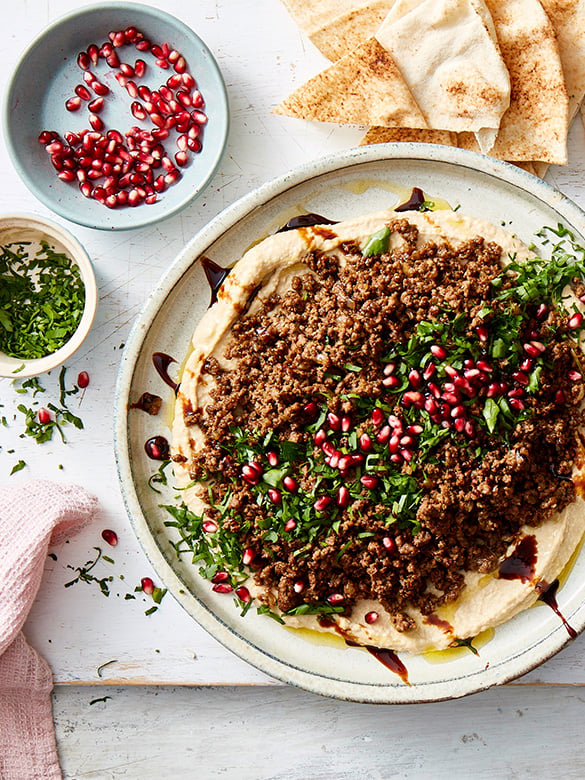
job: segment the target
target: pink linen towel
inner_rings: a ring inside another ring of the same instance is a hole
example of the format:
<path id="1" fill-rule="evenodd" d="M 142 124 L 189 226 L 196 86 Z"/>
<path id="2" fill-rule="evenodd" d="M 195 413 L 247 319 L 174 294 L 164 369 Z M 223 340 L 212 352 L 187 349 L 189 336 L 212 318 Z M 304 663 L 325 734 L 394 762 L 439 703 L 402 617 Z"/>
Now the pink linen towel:
<path id="1" fill-rule="evenodd" d="M 58 544 L 91 520 L 97 508 L 97 500 L 80 487 L 41 481 L 35 481 L 0 487 L 0 780 L 57 780 L 62 777 L 58 760 L 51 705 L 52 674 L 48 664 L 26 641 L 21 631 L 40 585 L 49 544 Z"/>

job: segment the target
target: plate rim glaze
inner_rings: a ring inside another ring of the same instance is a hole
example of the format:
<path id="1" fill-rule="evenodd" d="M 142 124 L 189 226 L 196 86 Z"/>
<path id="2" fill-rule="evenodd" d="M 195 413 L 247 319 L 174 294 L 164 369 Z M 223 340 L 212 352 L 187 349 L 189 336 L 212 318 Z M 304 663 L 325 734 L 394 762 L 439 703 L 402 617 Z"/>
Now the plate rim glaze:
<path id="1" fill-rule="evenodd" d="M 365 163 L 411 161 L 430 163 L 446 163 L 495 178 L 499 186 L 510 185 L 524 192 L 565 217 L 570 224 L 585 236 L 585 213 L 565 195 L 518 167 L 470 151 L 435 145 L 411 143 L 394 143 L 355 148 L 327 156 L 304 164 L 266 183 L 238 200 L 213 219 L 188 242 L 150 295 L 126 342 L 116 385 L 114 431 L 115 451 L 120 487 L 133 530 L 160 579 L 186 611 L 217 640 L 241 658 L 272 677 L 312 692 L 344 700 L 366 703 L 417 703 L 441 701 L 471 694 L 514 679 L 532 670 L 553 656 L 570 642 L 571 638 L 558 627 L 542 634 L 528 648 L 519 644 L 518 649 L 501 662 L 449 680 L 417 683 L 409 687 L 392 679 L 379 683 L 344 680 L 296 666 L 263 649 L 230 626 L 194 593 L 188 591 L 186 584 L 159 548 L 140 504 L 130 461 L 128 404 L 134 370 L 151 326 L 169 293 L 209 246 L 256 209 L 269 203 L 296 186 L 327 174 L 343 175 L 343 171 Z M 579 634 L 585 627 L 585 597 L 567 618 Z"/>

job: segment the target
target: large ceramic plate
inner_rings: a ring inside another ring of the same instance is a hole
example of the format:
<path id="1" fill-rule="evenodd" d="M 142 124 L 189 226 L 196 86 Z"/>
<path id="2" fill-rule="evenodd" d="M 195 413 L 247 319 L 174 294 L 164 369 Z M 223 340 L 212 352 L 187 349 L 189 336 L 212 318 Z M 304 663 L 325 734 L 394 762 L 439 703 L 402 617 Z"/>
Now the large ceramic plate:
<path id="1" fill-rule="evenodd" d="M 314 162 L 263 186 L 226 210 L 189 242 L 147 302 L 127 344 L 119 376 L 116 409 L 116 447 L 122 490 L 134 530 L 163 582 L 183 606 L 209 632 L 232 651 L 272 676 L 318 693 L 356 701 L 396 703 L 428 701 L 462 696 L 517 677 L 553 655 L 569 641 L 567 630 L 550 608 L 540 603 L 497 629 L 476 655 L 462 649 L 433 656 L 402 657 L 408 671 L 409 686 L 364 650 L 329 642 L 316 642 L 251 611 L 242 619 L 230 596 L 213 593 L 188 559 L 179 561 L 171 544 L 174 535 L 163 525 L 167 518 L 159 503 L 173 500 L 173 490 L 161 497 L 146 485 L 157 464 L 145 456 L 144 442 L 155 434 L 168 435 L 174 396 L 156 374 L 150 357 L 159 350 L 182 361 L 188 350 L 193 328 L 209 304 L 209 290 L 198 259 L 203 253 L 221 265 L 233 264 L 252 243 L 273 232 L 295 214 L 314 211 L 336 221 L 397 205 L 414 185 L 422 188 L 430 196 L 440 196 L 466 214 L 503 224 L 528 244 L 543 225 L 565 224 L 579 236 L 585 235 L 585 214 L 561 194 L 518 168 L 465 151 L 427 145 L 401 144 L 355 149 Z M 578 632 L 585 626 L 585 556 L 579 556 L 558 594 L 560 610 Z M 164 409 L 157 418 L 127 407 L 146 390 L 164 396 Z"/>

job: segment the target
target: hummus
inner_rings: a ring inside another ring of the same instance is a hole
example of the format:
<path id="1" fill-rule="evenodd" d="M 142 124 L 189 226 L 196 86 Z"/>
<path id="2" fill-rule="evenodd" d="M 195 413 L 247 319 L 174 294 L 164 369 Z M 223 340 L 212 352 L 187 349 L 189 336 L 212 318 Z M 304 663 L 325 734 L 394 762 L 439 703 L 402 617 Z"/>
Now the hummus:
<path id="1" fill-rule="evenodd" d="M 205 516 L 209 509 L 206 480 L 198 479 L 194 485 L 191 464 L 206 447 L 205 425 L 200 424 L 200 416 L 215 398 L 216 374 L 208 369 L 210 358 L 223 373 L 234 370 L 238 358 L 225 356 L 233 340 L 233 326 L 245 318 L 261 313 L 271 300 L 282 298 L 300 274 L 316 274 L 310 258 L 331 258 L 342 267 L 346 262 L 348 245 L 364 248 L 371 236 L 398 219 L 404 219 L 418 231 L 417 249 L 432 243 L 457 248 L 478 236 L 501 247 L 501 263 L 506 264 L 511 256 L 518 262 L 535 256 L 515 237 L 498 226 L 454 212 L 440 210 L 436 212 L 402 212 L 385 211 L 336 224 L 301 228 L 269 236 L 246 252 L 228 276 L 218 294 L 217 300 L 197 325 L 192 340 L 192 351 L 185 365 L 177 397 L 172 436 L 172 453 L 176 478 L 184 490 L 184 502 L 196 516 Z M 432 610 L 409 606 L 403 610 L 408 627 L 396 623 L 394 616 L 375 599 L 359 599 L 342 612 L 330 614 L 325 621 L 319 614 L 283 615 L 278 606 L 275 589 L 257 582 L 252 569 L 244 567 L 248 579 L 237 584 L 253 598 L 265 603 L 290 626 L 338 633 L 359 644 L 415 653 L 444 648 L 504 622 L 533 604 L 545 588 L 557 578 L 577 547 L 585 531 L 585 513 L 582 498 L 578 494 L 572 501 L 540 523 L 532 522 L 521 526 L 490 571 L 463 571 L 463 583 L 458 596 Z M 499 576 L 500 562 L 514 554 L 523 538 L 530 539 L 536 553 L 526 575 L 509 579 Z M 399 251 L 406 240 L 401 233 L 390 231 L 387 251 Z"/>

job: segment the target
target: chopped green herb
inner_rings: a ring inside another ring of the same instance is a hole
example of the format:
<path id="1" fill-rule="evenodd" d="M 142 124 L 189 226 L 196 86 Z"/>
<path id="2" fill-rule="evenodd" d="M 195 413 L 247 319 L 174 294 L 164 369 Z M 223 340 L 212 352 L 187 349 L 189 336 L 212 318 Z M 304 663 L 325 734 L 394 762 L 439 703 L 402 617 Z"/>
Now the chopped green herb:
<path id="1" fill-rule="evenodd" d="M 93 547 L 97 552 L 95 559 L 87 561 L 84 566 L 74 567 L 68 564 L 67 568 L 71 569 L 78 572 L 77 577 L 70 581 L 65 583 L 64 587 L 68 588 L 79 582 L 83 582 L 90 583 L 94 582 L 99 586 L 101 593 L 105 596 L 110 596 L 109 584 L 114 578 L 111 576 L 100 578 L 95 577 L 91 572 L 102 557 L 102 553 L 101 548 Z"/>
<path id="2" fill-rule="evenodd" d="M 10 475 L 12 475 L 23 469 L 26 465 L 26 462 L 22 460 L 19 460 L 13 467 L 10 473 Z"/>
<path id="3" fill-rule="evenodd" d="M 117 663 L 117 659 L 113 659 L 101 665 L 97 668 L 97 673 L 98 677 L 102 678 L 102 671 L 107 667 L 112 664 Z"/>
<path id="4" fill-rule="evenodd" d="M 41 242 L 41 249 L 31 256 L 25 242 L 0 246 L 0 350 L 13 357 L 27 359 L 36 359 L 55 352 L 67 343 L 76 330 L 81 320 L 85 303 L 85 289 L 78 266 L 67 255 L 57 252 L 45 242 Z"/>
<path id="5" fill-rule="evenodd" d="M 384 227 L 372 234 L 368 239 L 362 251 L 363 257 L 378 256 L 383 254 L 388 250 L 390 239 L 390 229 L 385 225 Z"/>

